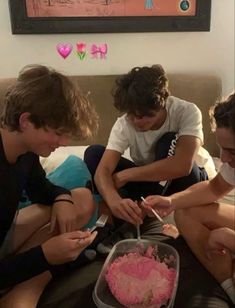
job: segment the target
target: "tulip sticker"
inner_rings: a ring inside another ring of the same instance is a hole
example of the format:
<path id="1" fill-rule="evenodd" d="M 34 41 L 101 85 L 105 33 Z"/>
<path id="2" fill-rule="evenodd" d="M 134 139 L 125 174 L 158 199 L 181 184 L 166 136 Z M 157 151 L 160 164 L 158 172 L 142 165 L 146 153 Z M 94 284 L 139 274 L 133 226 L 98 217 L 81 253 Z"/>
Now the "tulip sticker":
<path id="1" fill-rule="evenodd" d="M 65 44 L 59 43 L 56 47 L 59 54 L 65 59 L 69 56 L 73 48 L 71 44 L 67 43 L 69 44 Z"/>
<path id="2" fill-rule="evenodd" d="M 86 52 L 86 44 L 82 42 L 81 43 L 77 43 L 76 46 L 77 50 L 76 52 L 78 56 L 80 59 L 81 60 L 83 60 L 85 57 L 87 53 Z"/>

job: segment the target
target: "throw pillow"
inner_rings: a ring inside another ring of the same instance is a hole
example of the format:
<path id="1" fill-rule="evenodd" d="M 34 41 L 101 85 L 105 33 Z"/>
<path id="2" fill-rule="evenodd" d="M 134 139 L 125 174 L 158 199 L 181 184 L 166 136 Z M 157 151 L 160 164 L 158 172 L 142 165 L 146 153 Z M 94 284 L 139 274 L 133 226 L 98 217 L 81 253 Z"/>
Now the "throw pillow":
<path id="1" fill-rule="evenodd" d="M 91 180 L 91 176 L 89 171 L 86 165 L 83 160 L 78 157 L 74 155 L 69 155 L 66 160 L 53 171 L 48 174 L 47 177 L 53 184 L 64 187 L 65 188 L 70 190 L 79 187 L 85 187 L 87 183 L 87 182 Z"/>

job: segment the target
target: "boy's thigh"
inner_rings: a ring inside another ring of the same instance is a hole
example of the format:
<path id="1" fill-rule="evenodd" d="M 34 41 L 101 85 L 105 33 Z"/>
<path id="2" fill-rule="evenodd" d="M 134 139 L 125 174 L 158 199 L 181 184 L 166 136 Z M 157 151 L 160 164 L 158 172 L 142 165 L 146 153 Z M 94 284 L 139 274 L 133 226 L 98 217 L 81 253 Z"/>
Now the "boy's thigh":
<path id="1" fill-rule="evenodd" d="M 189 209 L 193 218 L 199 221 L 205 225 L 210 229 L 213 229 L 221 227 L 226 227 L 234 229 L 235 219 L 235 206 L 229 204 L 221 203 L 214 203 L 212 204 L 195 207 Z"/>
<path id="2" fill-rule="evenodd" d="M 45 206 L 37 204 L 33 204 L 33 205 L 28 206 L 20 210 L 16 219 L 15 224 L 13 227 L 12 236 L 11 240 L 13 245 L 12 250 L 15 251 L 36 232 L 44 226 L 49 223 L 51 214 L 51 207 L 49 206 Z"/>
<path id="3" fill-rule="evenodd" d="M 178 251 L 180 259 L 180 267 L 179 280 L 177 292 L 174 307 L 177 308 L 228 308 L 233 307 L 230 305 L 230 301 L 227 295 L 220 285 L 215 279 L 203 266 L 198 260 L 193 253 L 183 238 L 180 236 L 176 239 L 171 239 L 164 242 L 174 247 Z"/>
<path id="4" fill-rule="evenodd" d="M 15 286 L 6 293 L 0 300 L 0 308 L 25 307 L 36 307 L 38 301 L 41 294 L 43 290 L 50 280 L 51 279 L 51 275 L 49 272 L 45 272 L 32 278 L 26 281 L 20 283 Z"/>

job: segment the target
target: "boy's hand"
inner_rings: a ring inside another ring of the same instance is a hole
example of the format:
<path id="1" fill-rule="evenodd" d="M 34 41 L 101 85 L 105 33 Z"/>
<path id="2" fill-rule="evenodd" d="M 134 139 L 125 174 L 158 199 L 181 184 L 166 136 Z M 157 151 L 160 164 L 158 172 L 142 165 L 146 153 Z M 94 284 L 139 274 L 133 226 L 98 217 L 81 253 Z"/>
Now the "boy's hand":
<path id="1" fill-rule="evenodd" d="M 86 232 L 78 231 L 72 231 L 74 232 L 65 233 L 51 238 L 41 245 L 44 254 L 49 264 L 55 265 L 58 264 L 62 264 L 67 262 L 74 261 L 85 248 L 90 245 L 95 238 L 98 233 L 95 231 L 91 233 L 87 231 Z"/>
<path id="2" fill-rule="evenodd" d="M 119 201 L 113 202 L 111 206 L 110 207 L 111 210 L 113 215 L 130 223 L 135 225 L 144 223 L 143 222 L 143 215 L 142 211 L 138 205 L 138 204 L 133 201 L 130 199 L 120 199 Z"/>
<path id="3" fill-rule="evenodd" d="M 227 250 L 223 244 L 224 241 L 223 236 L 223 228 L 218 228 L 220 229 L 215 229 L 212 231 L 210 233 L 208 241 L 208 245 L 206 249 L 207 251 L 207 255 L 208 259 L 211 259 L 213 255 L 213 254 L 222 255 L 226 254 L 226 250 Z"/>
<path id="4" fill-rule="evenodd" d="M 141 205 L 146 211 L 149 216 L 153 216 L 153 214 L 151 210 L 152 209 L 156 210 L 158 214 L 162 217 L 168 216 L 174 209 L 173 204 L 172 206 L 171 198 L 169 197 L 164 197 L 157 195 L 153 195 L 145 198 L 145 200 L 146 202 L 143 201 L 142 200 Z"/>

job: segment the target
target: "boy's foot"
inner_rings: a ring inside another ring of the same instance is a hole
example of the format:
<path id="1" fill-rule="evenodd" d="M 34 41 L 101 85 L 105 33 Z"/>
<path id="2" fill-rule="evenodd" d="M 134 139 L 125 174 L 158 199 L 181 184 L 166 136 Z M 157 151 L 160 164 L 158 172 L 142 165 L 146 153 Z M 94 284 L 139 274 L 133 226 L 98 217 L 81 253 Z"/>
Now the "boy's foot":
<path id="1" fill-rule="evenodd" d="M 93 249 L 85 249 L 84 252 L 85 257 L 89 260 L 91 261 L 95 259 L 96 257 L 96 251 Z"/>
<path id="2" fill-rule="evenodd" d="M 96 250 L 101 254 L 108 254 L 116 243 L 120 241 L 125 239 L 136 238 L 137 233 L 136 226 L 133 225 L 128 223 L 123 223 L 120 227 L 115 230 L 114 230 L 113 234 L 112 234 L 104 239 L 102 242 L 97 245 Z"/>
<path id="3" fill-rule="evenodd" d="M 106 223 L 106 225 L 102 228 L 97 228 L 98 233 L 96 237 L 92 243 L 86 248 L 89 249 L 95 249 L 95 251 L 97 246 L 101 241 L 102 243 L 104 239 L 108 237 L 112 234 L 113 234 L 114 226 L 108 223 Z"/>
<path id="4" fill-rule="evenodd" d="M 172 224 L 165 224 L 163 225 L 163 229 L 162 233 L 168 236 L 170 236 L 176 239 L 179 235 L 179 232 L 176 226 Z"/>

